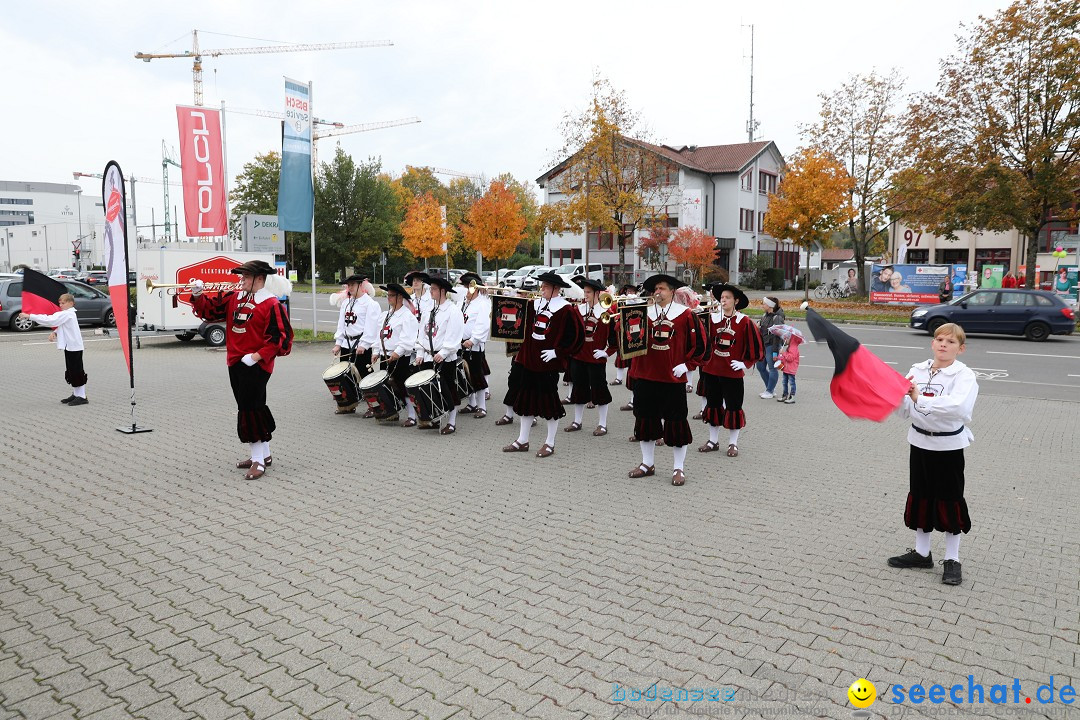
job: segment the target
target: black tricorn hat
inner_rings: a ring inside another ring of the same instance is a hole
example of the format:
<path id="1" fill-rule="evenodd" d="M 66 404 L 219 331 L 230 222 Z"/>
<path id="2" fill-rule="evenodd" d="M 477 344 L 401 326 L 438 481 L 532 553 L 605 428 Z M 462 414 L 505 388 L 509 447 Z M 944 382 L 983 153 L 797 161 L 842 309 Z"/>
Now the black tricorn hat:
<path id="1" fill-rule="evenodd" d="M 654 292 L 657 284 L 661 282 L 668 284 L 671 289 L 674 290 L 685 285 L 685 283 L 672 276 L 665 274 L 657 274 L 646 279 L 642 284 L 642 289 L 645 294 L 650 294 Z"/>
<path id="2" fill-rule="evenodd" d="M 716 300 L 720 301 L 722 292 L 726 290 L 732 292 L 735 300 L 735 310 L 741 310 L 745 308 L 749 305 L 749 299 L 742 290 L 735 286 L 727 283 L 718 282 L 711 284 L 708 288 Z"/>
<path id="3" fill-rule="evenodd" d="M 256 276 L 260 275 L 264 276 L 276 274 L 276 270 L 265 261 L 261 260 L 252 260 L 246 262 L 242 265 L 231 269 L 230 272 L 234 274 L 247 274 Z"/>
<path id="4" fill-rule="evenodd" d="M 568 288 L 572 286 L 564 280 L 562 276 L 552 271 L 548 271 L 535 276 L 535 279 L 540 283 L 547 283 L 560 288 Z"/>
<path id="5" fill-rule="evenodd" d="M 407 300 L 410 298 L 409 294 L 402 285 L 395 283 L 386 283 L 388 284 L 378 286 L 388 293 L 392 292 L 401 296 Z"/>
<path id="6" fill-rule="evenodd" d="M 405 275 L 403 280 L 405 284 L 410 284 L 417 276 L 426 284 L 430 284 L 431 278 L 426 272 L 419 270 L 414 270 L 409 272 Z"/>
<path id="7" fill-rule="evenodd" d="M 572 282 L 583 289 L 586 287 L 590 287 L 596 291 L 604 291 L 606 288 L 601 282 L 591 278 L 581 275 L 579 275 L 572 278 Z"/>
<path id="8" fill-rule="evenodd" d="M 435 278 L 430 278 L 429 285 L 440 288 L 448 292 L 453 292 L 454 286 L 449 281 L 440 277 Z"/>
<path id="9" fill-rule="evenodd" d="M 484 285 L 482 278 L 477 274 L 473 272 L 467 272 L 458 277 L 458 284 L 468 287 L 471 282 L 475 281 L 479 285 Z"/>
<path id="10" fill-rule="evenodd" d="M 363 282 L 369 278 L 365 275 L 359 274 L 353 274 L 346 278 L 343 282 L 345 285 L 354 283 L 359 284 Z"/>

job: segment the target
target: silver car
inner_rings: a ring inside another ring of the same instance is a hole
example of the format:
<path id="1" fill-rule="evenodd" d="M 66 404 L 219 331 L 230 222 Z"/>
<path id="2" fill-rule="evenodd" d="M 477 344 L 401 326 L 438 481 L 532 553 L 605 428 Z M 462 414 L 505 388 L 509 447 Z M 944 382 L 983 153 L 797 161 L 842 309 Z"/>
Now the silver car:
<path id="1" fill-rule="evenodd" d="M 115 326 L 115 319 L 109 295 L 95 288 L 80 282 L 71 280 L 60 281 L 75 298 L 76 312 L 81 325 L 103 325 L 109 327 Z M 0 282 L 0 328 L 9 328 L 16 331 L 28 331 L 35 325 L 28 319 L 19 319 L 19 315 L 22 311 L 22 278 L 2 278 Z"/>

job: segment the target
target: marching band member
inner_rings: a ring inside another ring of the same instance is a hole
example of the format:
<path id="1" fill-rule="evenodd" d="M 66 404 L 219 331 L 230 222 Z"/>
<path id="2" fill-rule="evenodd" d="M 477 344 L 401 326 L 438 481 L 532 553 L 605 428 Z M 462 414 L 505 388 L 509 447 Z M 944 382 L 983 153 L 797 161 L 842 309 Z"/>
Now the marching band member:
<path id="1" fill-rule="evenodd" d="M 368 315 L 374 322 L 369 321 L 362 344 L 371 350 L 373 364 L 380 358 L 391 378 L 390 386 L 395 395 L 406 404 L 408 418 L 401 426 L 411 427 L 416 425 L 416 412 L 411 400 L 406 396 L 404 383 L 411 373 L 410 360 L 416 344 L 419 323 L 413 313 L 409 295 L 403 287 L 395 282 L 380 286 L 387 294 L 388 310 L 384 313 L 380 312 Z M 384 419 L 388 421 L 398 421 L 395 415 Z"/>
<path id="2" fill-rule="evenodd" d="M 457 306 L 448 298 L 453 286 L 444 278 L 432 278 L 429 289 L 432 305 L 426 316 L 422 318 L 421 339 L 417 346 L 414 371 L 421 369 L 435 369 L 438 374 L 440 390 L 446 405 L 450 409 L 447 424 L 439 431 L 444 435 L 454 434 L 456 428 L 457 406 L 460 402 L 456 384 L 456 361 L 464 330 L 464 318 Z"/>
<path id="3" fill-rule="evenodd" d="M 616 379 L 609 384 L 613 385 L 623 385 L 631 360 L 624 360 L 616 355 L 614 365 L 616 369 Z M 639 293 L 636 286 L 625 284 L 617 292 L 611 294 L 630 297 L 637 297 Z M 628 407 L 620 409 L 632 410 L 632 397 Z"/>
<path id="4" fill-rule="evenodd" d="M 379 314 L 380 308 L 367 291 L 371 286 L 366 276 L 354 274 L 345 279 L 346 293 L 339 307 L 339 315 L 332 354 L 344 362 L 352 362 L 356 368 L 361 379 L 370 372 L 371 362 L 370 345 L 363 342 L 366 328 L 370 318 Z M 336 414 L 354 413 L 356 409 L 344 410 L 338 407 Z M 368 410 L 363 417 L 373 417 L 373 411 Z"/>
<path id="5" fill-rule="evenodd" d="M 477 420 L 486 417 L 486 393 L 488 386 L 486 375 L 485 347 L 490 337 L 490 319 L 492 304 L 486 290 L 479 287 L 468 291 L 469 284 L 474 281 L 480 286 L 483 282 L 479 275 L 472 273 L 464 273 L 457 282 L 467 290 L 460 307 L 464 318 L 464 330 L 462 343 L 464 360 L 468 366 L 473 392 L 467 399 L 467 404 L 461 413 L 472 414 Z"/>
<path id="6" fill-rule="evenodd" d="M 708 353 L 701 366 L 707 403 L 702 417 L 710 427 L 710 440 L 699 448 L 699 452 L 713 452 L 719 449 L 720 427 L 728 428 L 729 438 L 727 457 L 738 456 L 738 439 L 741 428 L 746 424 L 743 408 L 744 394 L 744 372 L 765 356 L 763 341 L 753 321 L 747 316 L 738 311 L 748 306 L 750 300 L 739 288 L 725 283 L 715 283 L 709 290 L 720 303 L 720 311 L 709 315 L 707 333 Z"/>
<path id="7" fill-rule="evenodd" d="M 615 352 L 613 343 L 615 338 L 610 324 L 601 323 L 599 319 L 603 312 L 597 301 L 599 293 L 605 289 L 601 282 L 580 275 L 572 279 L 584 291 L 584 300 L 576 306 L 583 318 L 585 337 L 581 350 L 571 357 L 569 370 L 571 377 L 571 401 L 574 406 L 575 416 L 574 421 L 564 432 L 573 432 L 581 430 L 586 402 L 597 406 L 599 415 L 598 425 L 592 434 L 597 437 L 607 435 L 607 416 L 612 397 L 606 383 L 606 365 L 608 357 Z"/>
<path id="8" fill-rule="evenodd" d="M 559 419 L 565 415 L 558 393 L 559 376 L 570 357 L 579 351 L 584 341 L 584 329 L 580 314 L 574 310 L 570 303 L 559 295 L 560 289 L 570 287 L 561 276 L 549 271 L 537 276 L 541 290 L 541 296 L 533 301 L 533 310 L 524 342 L 512 362 L 505 403 L 520 417 L 520 427 L 518 439 L 503 448 L 503 452 L 524 452 L 529 450 L 529 435 L 535 415 L 547 419 L 547 441 L 535 456 L 543 458 L 553 455 Z"/>
<path id="9" fill-rule="evenodd" d="M 246 480 L 261 478 L 272 462 L 269 445 L 276 423 L 266 403 L 266 387 L 273 371 L 275 358 L 289 354 L 294 336 L 287 314 L 271 288 L 279 278 L 274 268 L 264 261 L 252 260 L 232 269 L 232 273 L 240 275 L 241 290 L 214 294 L 212 298 L 203 294 L 203 281 L 196 281 L 192 289 L 192 303 L 195 314 L 206 321 L 226 321 L 226 343 L 229 377 L 237 407 L 237 432 L 240 440 L 250 444 L 250 459 L 238 462 L 235 467 L 248 469 Z"/>
<path id="10" fill-rule="evenodd" d="M 431 309 L 433 302 L 431 297 L 429 284 L 432 280 L 426 272 L 418 270 L 413 270 L 406 274 L 403 281 L 405 286 L 410 286 L 412 290 L 412 308 L 414 315 L 421 324 Z"/>
<path id="11" fill-rule="evenodd" d="M 674 450 L 672 485 L 681 486 L 685 481 L 684 464 L 687 445 L 693 440 L 689 424 L 684 379 L 691 365 L 696 365 L 705 352 L 703 333 L 695 316 L 686 306 L 673 301 L 673 292 L 684 284 L 670 275 L 659 274 L 648 278 L 643 285 L 643 295 L 653 295 L 656 303 L 647 310 L 649 343 L 648 352 L 634 359 L 629 375 L 633 381 L 634 397 L 635 433 L 641 449 L 642 463 L 627 474 L 631 479 L 654 475 L 655 440 L 661 439 Z"/>
<path id="12" fill-rule="evenodd" d="M 674 294 L 674 302 L 687 306 L 692 312 L 696 311 L 700 304 L 700 297 L 688 286 L 684 286 L 676 290 Z M 686 374 L 686 392 L 691 393 L 695 392 L 694 375 L 695 371 L 692 369 Z M 703 391 L 700 386 L 700 372 L 698 375 L 698 386 L 699 394 L 703 395 Z"/>

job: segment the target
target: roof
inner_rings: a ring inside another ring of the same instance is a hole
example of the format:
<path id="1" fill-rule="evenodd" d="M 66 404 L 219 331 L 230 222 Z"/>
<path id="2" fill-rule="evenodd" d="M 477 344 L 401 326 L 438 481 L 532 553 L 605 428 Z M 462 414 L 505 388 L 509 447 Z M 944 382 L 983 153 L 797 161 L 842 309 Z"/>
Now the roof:
<path id="1" fill-rule="evenodd" d="M 821 254 L 821 260 L 826 261 L 844 261 L 854 259 L 854 249 L 824 249 Z"/>
<path id="2" fill-rule="evenodd" d="M 678 147 L 659 145 L 624 136 L 623 139 L 629 143 L 638 145 L 691 170 L 709 174 L 735 173 L 740 171 L 748 165 L 768 147 L 775 144 L 771 141 L 760 141 L 722 145 L 702 146 L 691 145 Z M 567 164 L 569 157 L 537 178 L 537 182 L 542 185 L 546 178 Z"/>

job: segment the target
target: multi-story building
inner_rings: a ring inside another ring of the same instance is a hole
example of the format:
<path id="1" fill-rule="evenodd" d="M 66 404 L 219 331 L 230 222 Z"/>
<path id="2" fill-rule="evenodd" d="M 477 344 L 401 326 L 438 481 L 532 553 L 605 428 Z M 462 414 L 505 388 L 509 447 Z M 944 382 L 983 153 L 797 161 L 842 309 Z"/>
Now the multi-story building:
<path id="1" fill-rule="evenodd" d="M 79 267 L 88 267 L 98 261 L 103 233 L 103 204 L 99 195 L 85 193 L 78 185 L 57 183 L 0 181 L 0 267 L 6 272 L 21 264 L 42 270 L 75 266 L 74 250 L 78 241 L 80 250 Z"/>
<path id="2" fill-rule="evenodd" d="M 655 207 L 657 217 L 665 217 L 668 227 L 697 226 L 716 238 L 718 253 L 715 264 L 727 270 L 735 282 L 754 254 L 767 254 L 773 267 L 783 268 L 788 283 L 792 283 L 807 256 L 797 245 L 767 236 L 762 229 L 768 205 L 768 194 L 776 191 L 784 159 L 772 140 L 724 145 L 675 147 L 624 139 L 655 156 L 667 171 L 659 173 L 657 197 L 665 198 L 664 205 Z M 580 261 L 603 264 L 606 277 L 612 277 L 619 272 L 617 240 L 613 234 L 590 229 L 588 233 L 546 233 L 544 239 L 544 262 L 551 265 Z M 558 202 L 566 197 L 556 179 L 573 158 L 569 158 L 537 178 L 537 182 L 544 190 L 544 204 Z M 648 230 L 638 226 L 625 250 L 626 272 L 639 278 L 652 272 L 638 254 L 639 236 Z M 666 272 L 674 271 L 674 263 L 668 260 Z"/>

